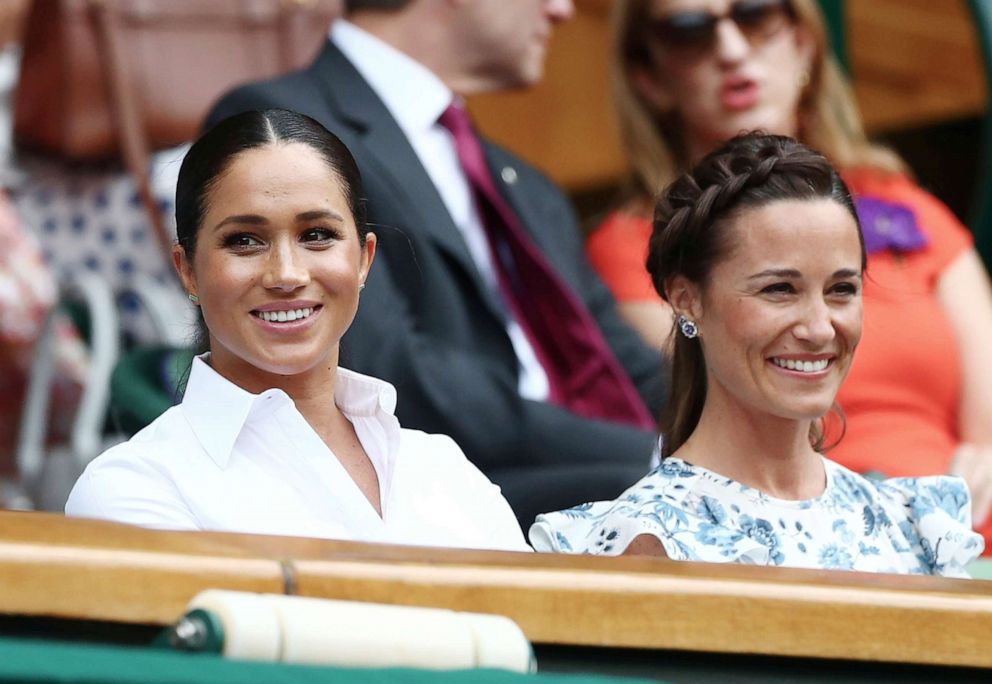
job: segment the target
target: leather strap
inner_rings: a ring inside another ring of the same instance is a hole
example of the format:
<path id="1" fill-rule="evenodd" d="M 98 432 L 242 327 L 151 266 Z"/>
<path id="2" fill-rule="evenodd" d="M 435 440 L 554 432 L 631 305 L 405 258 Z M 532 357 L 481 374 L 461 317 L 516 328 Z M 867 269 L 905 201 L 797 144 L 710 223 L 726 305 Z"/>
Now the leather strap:
<path id="1" fill-rule="evenodd" d="M 173 236 L 165 221 L 151 185 L 149 133 L 129 63 L 123 14 L 118 0 L 86 0 L 96 28 L 97 46 L 100 52 L 110 95 L 112 113 L 117 125 L 117 134 L 125 165 L 135 182 L 141 203 L 147 215 L 158 243 L 167 261 L 171 259 Z M 304 38 L 307 28 L 305 22 L 313 20 L 314 0 L 294 0 L 278 4 L 280 33 L 279 40 L 281 67 L 285 71 L 299 64 L 312 48 Z"/>
<path id="2" fill-rule="evenodd" d="M 139 104 L 127 67 L 127 57 L 120 25 L 121 19 L 115 0 L 90 0 L 90 7 L 97 24 L 98 48 L 102 53 L 111 98 L 113 114 L 116 120 L 121 147 L 126 167 L 130 172 L 137 187 L 140 199 L 164 256 L 169 260 L 173 243 L 172 236 L 166 225 L 151 185 L 150 164 L 151 160 Z"/>

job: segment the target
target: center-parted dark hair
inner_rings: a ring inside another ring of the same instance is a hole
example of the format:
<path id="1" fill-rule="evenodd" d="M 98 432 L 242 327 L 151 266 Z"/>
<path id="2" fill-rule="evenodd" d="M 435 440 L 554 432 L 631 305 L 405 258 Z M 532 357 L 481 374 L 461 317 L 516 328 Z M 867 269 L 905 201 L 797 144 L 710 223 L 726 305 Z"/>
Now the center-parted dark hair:
<path id="1" fill-rule="evenodd" d="M 836 171 L 821 154 L 790 138 L 759 133 L 749 133 L 735 137 L 707 156 L 688 173 L 681 176 L 664 191 L 656 206 L 647 262 L 647 267 L 656 291 L 668 302 L 667 285 L 674 276 L 682 276 L 702 287 L 706 286 L 713 268 L 725 258 L 733 247 L 732 219 L 738 212 L 782 200 L 807 200 L 830 199 L 842 205 L 854 219 L 861 245 L 861 270 L 866 268 L 866 255 L 858 217 L 848 189 Z M 667 457 L 682 446 L 696 428 L 705 402 L 707 377 L 705 361 L 699 338 L 690 339 L 674 331 L 671 392 L 659 420 L 664 440 L 663 457 Z M 820 451 L 823 446 L 822 427 L 813 425 L 810 442 Z"/>
<path id="2" fill-rule="evenodd" d="M 238 156 L 246 151 L 270 145 L 297 143 L 305 145 L 319 153 L 336 178 L 354 219 L 360 243 L 364 245 L 368 231 L 364 193 L 360 172 L 352 154 L 339 139 L 311 117 L 288 110 L 271 109 L 263 111 L 251 111 L 235 115 L 221 121 L 200 137 L 191 147 L 183 159 L 177 180 L 176 203 L 177 242 L 184 249 L 187 260 L 192 260 L 197 246 L 197 240 L 208 206 L 210 194 Z M 207 337 L 201 314 L 196 351 L 207 351 Z"/>
<path id="3" fill-rule="evenodd" d="M 353 216 L 361 244 L 369 231 L 367 223 L 362 181 L 356 162 L 348 149 L 339 139 L 311 117 L 296 112 L 279 109 L 271 109 L 263 111 L 251 111 L 235 115 L 221 121 L 200 137 L 189 149 L 180 167 L 176 192 L 177 241 L 184 249 L 188 259 L 192 259 L 197 245 L 197 237 L 206 212 L 210 193 L 240 153 L 273 144 L 297 143 L 306 145 L 320 154 L 336 177 Z"/>

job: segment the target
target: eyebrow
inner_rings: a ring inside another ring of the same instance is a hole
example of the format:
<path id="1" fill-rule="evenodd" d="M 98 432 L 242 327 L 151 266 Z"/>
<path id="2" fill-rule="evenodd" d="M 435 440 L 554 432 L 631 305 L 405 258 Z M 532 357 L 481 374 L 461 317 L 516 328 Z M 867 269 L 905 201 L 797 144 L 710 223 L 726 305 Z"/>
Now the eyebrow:
<path id="1" fill-rule="evenodd" d="M 267 225 L 270 221 L 263 216 L 252 214 L 245 214 L 241 215 L 234 215 L 227 217 L 215 225 L 214 231 L 229 224 Z M 311 221 L 321 219 L 329 219 L 344 223 L 344 219 L 339 213 L 331 210 L 313 210 L 296 214 L 295 221 Z"/>
<path id="2" fill-rule="evenodd" d="M 795 269 L 768 269 L 750 276 L 747 280 L 755 280 L 770 277 L 790 279 L 797 279 L 802 277 L 801 272 Z M 859 278 L 863 276 L 859 270 L 849 269 L 839 269 L 832 274 L 832 278 L 839 279 L 856 277 Z"/>
<path id="3" fill-rule="evenodd" d="M 320 219 L 332 219 L 340 222 L 344 222 L 344 217 L 336 211 L 328 210 L 314 210 L 297 214 L 296 219 L 298 221 L 310 221 Z"/>

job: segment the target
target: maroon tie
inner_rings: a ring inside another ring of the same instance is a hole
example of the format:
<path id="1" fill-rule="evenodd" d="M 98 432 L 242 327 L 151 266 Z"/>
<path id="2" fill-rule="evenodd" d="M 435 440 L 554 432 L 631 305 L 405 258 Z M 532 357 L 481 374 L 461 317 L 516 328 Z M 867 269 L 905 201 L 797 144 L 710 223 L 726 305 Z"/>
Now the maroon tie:
<path id="1" fill-rule="evenodd" d="M 610 420 L 648 429 L 654 429 L 654 422 L 635 388 L 604 339 L 598 326 L 585 306 L 557 275 L 525 230 L 516 214 L 499 192 L 487 165 L 483 149 L 465 109 L 452 103 L 440 116 L 439 123 L 452 133 L 460 163 L 471 184 L 493 255 L 499 282 L 504 299 L 525 332 L 549 379 L 551 401 L 587 418 Z"/>

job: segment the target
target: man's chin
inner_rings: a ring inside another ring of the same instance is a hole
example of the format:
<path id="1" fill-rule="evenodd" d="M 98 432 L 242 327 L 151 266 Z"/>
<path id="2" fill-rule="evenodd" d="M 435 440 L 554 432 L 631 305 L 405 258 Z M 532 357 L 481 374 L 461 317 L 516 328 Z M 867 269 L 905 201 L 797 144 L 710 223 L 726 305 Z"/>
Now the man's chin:
<path id="1" fill-rule="evenodd" d="M 540 59 L 527 64 L 521 65 L 513 75 L 506 87 L 517 88 L 528 88 L 536 85 L 543 79 L 545 72 L 543 53 Z"/>

